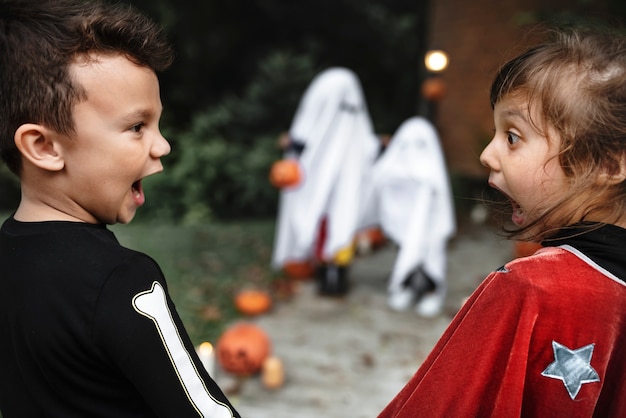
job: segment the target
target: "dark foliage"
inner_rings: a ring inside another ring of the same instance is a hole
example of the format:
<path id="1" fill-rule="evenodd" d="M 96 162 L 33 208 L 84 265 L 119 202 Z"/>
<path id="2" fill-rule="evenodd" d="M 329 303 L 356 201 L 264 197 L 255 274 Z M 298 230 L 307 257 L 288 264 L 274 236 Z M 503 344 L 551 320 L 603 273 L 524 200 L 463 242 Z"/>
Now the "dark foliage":
<path id="1" fill-rule="evenodd" d="M 165 159 L 166 173 L 147 182 L 150 202 L 141 212 L 140 217 L 173 219 L 189 221 L 275 216 L 278 192 L 267 181 L 270 164 L 281 157 L 275 144 L 279 133 L 288 129 L 299 100 L 307 85 L 318 72 L 330 66 L 345 66 L 356 72 L 362 82 L 372 118 L 378 131 L 391 132 L 417 109 L 419 74 L 418 60 L 421 43 L 418 2 L 405 0 L 374 1 L 370 0 L 305 0 L 296 2 L 284 0 L 242 0 L 235 2 L 197 2 L 189 0 L 131 0 L 133 4 L 164 24 L 178 54 L 173 67 L 160 76 L 165 111 L 163 123 L 174 151 Z"/>
<path id="2" fill-rule="evenodd" d="M 184 127 L 195 113 L 221 101 L 224 95 L 240 94 L 256 76 L 261 62 L 277 51 L 288 51 L 308 57 L 316 70 L 331 66 L 346 66 L 355 71 L 361 78 L 375 124 L 380 131 L 391 131 L 416 110 L 418 93 L 420 60 L 424 40 L 421 34 L 424 28 L 422 16 L 426 2 L 411 0 L 239 0 L 234 2 L 181 0 L 127 0 L 164 24 L 177 53 L 176 62 L 170 70 L 162 75 L 163 99 L 168 110 L 167 122 L 178 128 Z M 275 115 L 274 124 L 282 119 L 284 115 Z"/>

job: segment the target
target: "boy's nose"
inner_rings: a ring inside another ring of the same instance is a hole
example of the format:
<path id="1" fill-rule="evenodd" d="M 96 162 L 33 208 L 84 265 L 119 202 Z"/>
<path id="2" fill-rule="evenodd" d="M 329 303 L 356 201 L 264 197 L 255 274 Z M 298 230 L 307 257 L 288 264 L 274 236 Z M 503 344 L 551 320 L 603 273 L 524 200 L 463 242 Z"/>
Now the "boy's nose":
<path id="1" fill-rule="evenodd" d="M 156 138 L 152 147 L 152 153 L 153 157 L 158 158 L 168 155 L 171 151 L 171 147 L 169 143 L 166 138 L 165 138 L 159 133 L 157 138 Z"/>

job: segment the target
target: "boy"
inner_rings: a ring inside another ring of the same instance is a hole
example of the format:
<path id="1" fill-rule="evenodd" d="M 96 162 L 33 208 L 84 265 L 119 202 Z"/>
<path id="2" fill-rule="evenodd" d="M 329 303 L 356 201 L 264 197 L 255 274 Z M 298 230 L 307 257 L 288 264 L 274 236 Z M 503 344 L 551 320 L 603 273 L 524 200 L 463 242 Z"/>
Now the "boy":
<path id="1" fill-rule="evenodd" d="M 130 222 L 145 199 L 140 181 L 145 177 L 163 171 L 160 159 L 171 151 L 168 142 L 161 136 L 158 125 L 162 109 L 156 72 L 166 69 L 171 61 L 171 52 L 155 24 L 129 7 L 77 0 L 3 0 L 0 10 L 0 152 L 7 165 L 20 178 L 22 197 L 16 212 L 3 224 L 0 234 L 0 408 L 5 418 L 17 416 L 97 416 L 118 417 L 173 416 L 234 417 L 239 415 L 200 363 L 168 293 L 166 282 L 157 264 L 149 256 L 121 247 L 105 224 Z"/>

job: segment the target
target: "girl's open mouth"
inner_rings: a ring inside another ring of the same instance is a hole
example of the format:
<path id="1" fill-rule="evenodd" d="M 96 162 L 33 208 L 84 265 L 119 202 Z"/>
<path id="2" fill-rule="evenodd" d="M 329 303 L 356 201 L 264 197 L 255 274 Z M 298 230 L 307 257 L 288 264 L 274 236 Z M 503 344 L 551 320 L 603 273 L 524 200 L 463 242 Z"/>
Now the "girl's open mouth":
<path id="1" fill-rule="evenodd" d="M 513 223 L 519 226 L 523 225 L 526 217 L 524 211 L 518 203 L 514 200 L 506 193 L 499 189 L 495 184 L 490 182 L 489 185 L 496 190 L 502 194 L 505 198 L 509 200 L 512 208 L 512 214 L 511 219 Z"/>
<path id="2" fill-rule="evenodd" d="M 519 226 L 523 224 L 525 219 L 524 213 L 521 207 L 516 202 L 511 199 L 509 199 L 512 205 L 512 222 Z"/>

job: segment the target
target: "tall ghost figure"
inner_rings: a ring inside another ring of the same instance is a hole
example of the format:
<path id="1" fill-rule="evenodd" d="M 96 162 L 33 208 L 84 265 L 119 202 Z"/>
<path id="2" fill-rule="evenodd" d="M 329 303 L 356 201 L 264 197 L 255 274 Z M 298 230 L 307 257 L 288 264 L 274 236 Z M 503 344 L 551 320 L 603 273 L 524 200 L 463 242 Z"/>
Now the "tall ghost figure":
<path id="1" fill-rule="evenodd" d="M 344 68 L 330 68 L 317 75 L 304 93 L 288 133 L 290 141 L 283 158 L 296 160 L 302 173 L 299 184 L 281 190 L 272 262 L 273 267 L 281 268 L 288 262 L 315 259 L 319 263 L 329 266 L 349 264 L 349 253 L 357 227 L 364 176 L 372 165 L 378 150 L 379 142 L 374 132 L 360 83 L 357 77 L 351 70 Z M 335 280 L 345 280 L 330 273 L 327 278 L 321 278 L 320 289 L 322 293 L 346 293 L 345 283 L 331 283 Z M 321 227 L 323 231 L 323 240 L 318 242 Z"/>
<path id="2" fill-rule="evenodd" d="M 364 192 L 360 226 L 380 225 L 387 236 L 399 246 L 398 252 L 388 284 L 389 305 L 392 309 L 403 310 L 415 303 L 416 313 L 426 316 L 434 316 L 441 311 L 446 293 L 446 279 L 447 243 L 456 231 L 455 217 L 448 174 L 436 131 L 427 118 L 413 117 L 404 122 L 396 131 L 386 149 L 376 162 L 369 174 L 368 187 Z"/>

